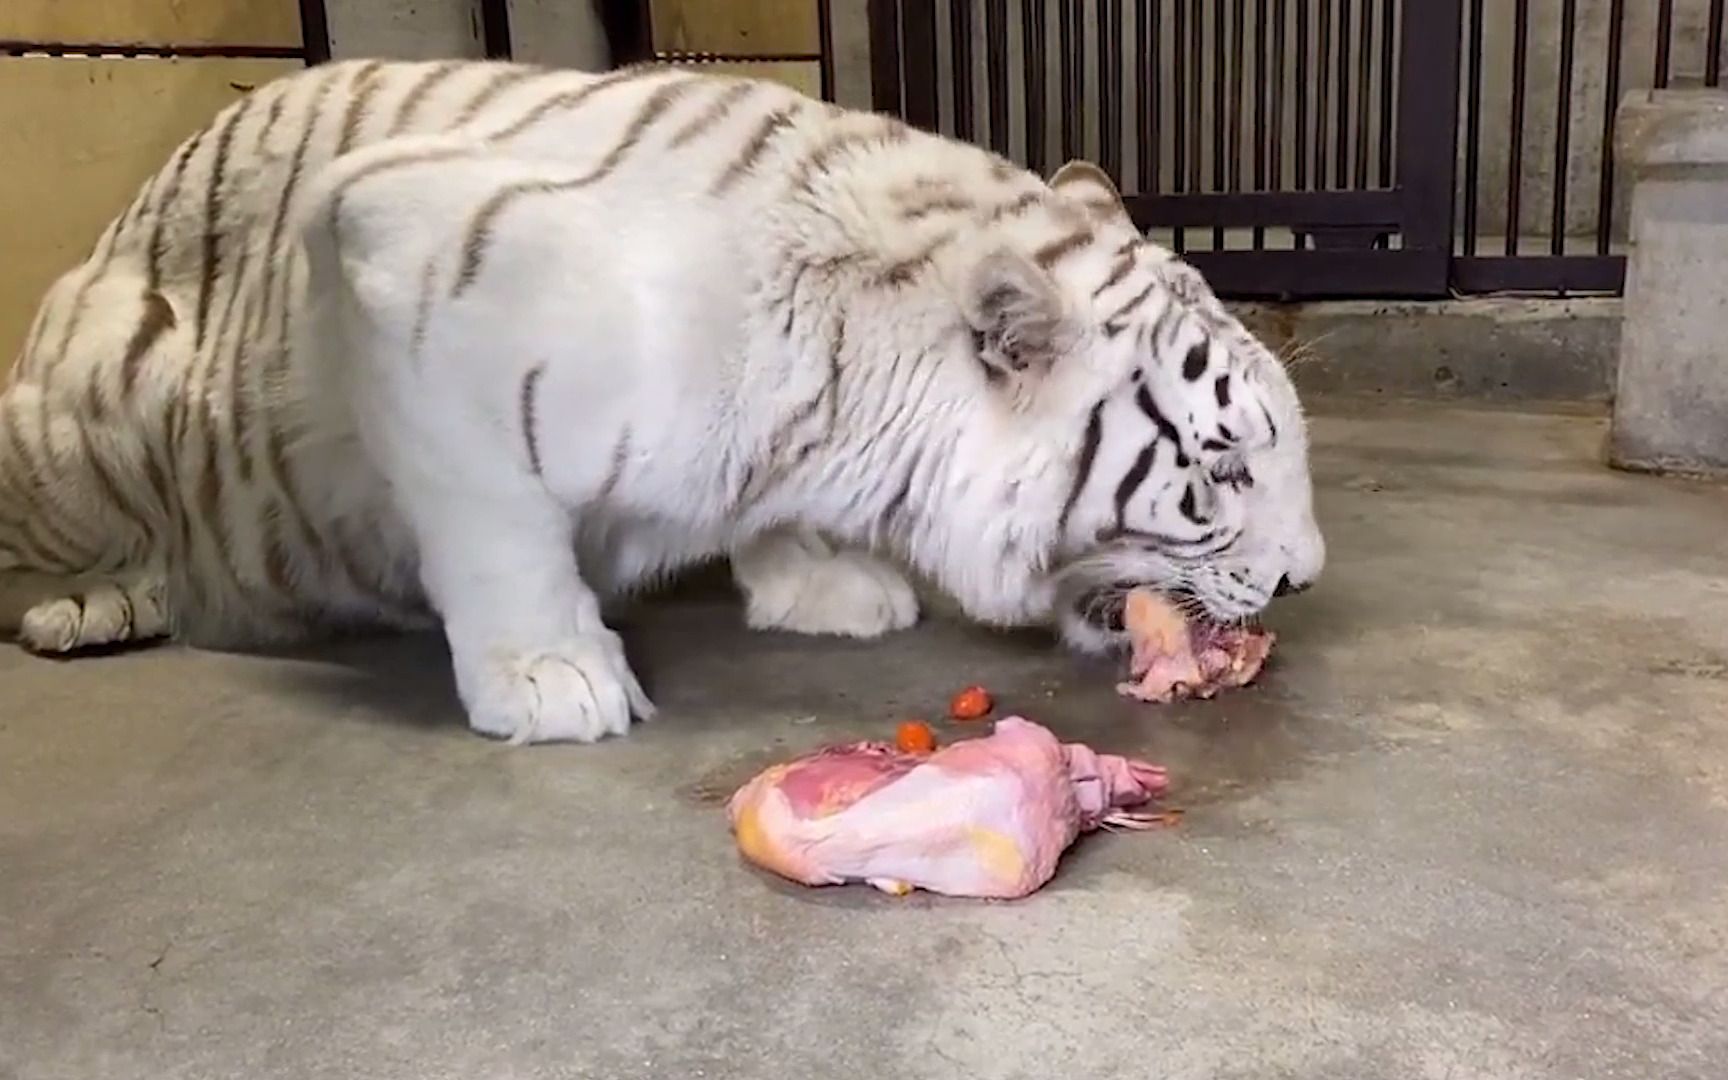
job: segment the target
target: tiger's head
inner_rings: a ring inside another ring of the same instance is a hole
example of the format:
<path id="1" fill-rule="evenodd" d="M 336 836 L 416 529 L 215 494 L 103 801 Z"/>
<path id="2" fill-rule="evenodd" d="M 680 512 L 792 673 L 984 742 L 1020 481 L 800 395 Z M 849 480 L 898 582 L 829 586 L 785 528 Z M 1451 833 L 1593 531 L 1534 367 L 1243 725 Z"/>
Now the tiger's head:
<path id="1" fill-rule="evenodd" d="M 1010 493 L 1040 477 L 1045 496 L 1042 564 L 1029 588 L 1038 617 L 1056 622 L 1074 645 L 1096 651 L 1123 644 L 1122 602 L 1129 588 L 1146 585 L 1178 600 L 1193 614 L 1224 623 L 1255 618 L 1273 598 L 1306 589 L 1321 574 L 1326 547 L 1313 513 L 1306 426 L 1296 392 L 1279 359 L 1227 312 L 1197 271 L 1139 234 L 1106 174 L 1086 163 L 1071 163 L 1049 183 L 1054 214 L 1027 222 L 1015 243 L 982 246 L 961 288 L 961 308 L 998 404 L 997 445 L 1018 444 L 996 478 Z"/>

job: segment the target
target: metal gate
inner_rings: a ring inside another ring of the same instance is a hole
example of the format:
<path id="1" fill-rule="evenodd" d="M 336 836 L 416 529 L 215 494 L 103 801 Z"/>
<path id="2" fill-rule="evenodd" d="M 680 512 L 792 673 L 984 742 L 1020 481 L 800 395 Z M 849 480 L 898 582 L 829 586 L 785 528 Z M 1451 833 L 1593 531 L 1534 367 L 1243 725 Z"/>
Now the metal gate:
<path id="1" fill-rule="evenodd" d="M 1618 293 L 1624 280 L 1625 206 L 1613 156 L 1614 114 L 1623 92 L 1721 83 L 1725 0 L 1559 0 L 1534 14 L 1525 0 L 870 0 L 874 105 L 930 130 L 979 142 L 1045 174 L 1064 158 L 1088 157 L 1116 178 L 1137 223 L 1193 261 L 1226 294 L 1247 297 L 1434 297 L 1460 293 Z"/>
<path id="2" fill-rule="evenodd" d="M 980 142 L 1042 173 L 1075 156 L 1095 160 L 1119 183 L 1135 222 L 1185 255 L 1223 292 L 1237 296 L 1440 296 L 1446 294 L 1452 233 L 1461 0 L 1032 0 L 870 0 L 874 105 L 929 130 Z"/>

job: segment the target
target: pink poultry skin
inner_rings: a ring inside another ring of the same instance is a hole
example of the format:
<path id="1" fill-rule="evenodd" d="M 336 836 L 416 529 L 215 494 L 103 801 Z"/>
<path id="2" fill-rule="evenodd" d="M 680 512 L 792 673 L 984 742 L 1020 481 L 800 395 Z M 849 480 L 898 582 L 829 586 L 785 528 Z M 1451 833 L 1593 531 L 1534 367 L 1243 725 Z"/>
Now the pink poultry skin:
<path id="1" fill-rule="evenodd" d="M 1123 620 L 1132 642 L 1130 680 L 1117 685 L 1118 693 L 1144 701 L 1162 703 L 1185 698 L 1211 698 L 1221 689 L 1245 686 L 1260 673 L 1276 640 L 1274 633 L 1258 626 L 1224 626 L 1199 620 L 1191 622 L 1163 596 L 1138 588 L 1127 595 Z"/>
<path id="2" fill-rule="evenodd" d="M 990 736 L 957 742 L 928 755 L 906 755 L 887 743 L 867 742 L 825 749 L 764 771 L 734 794 L 727 809 L 738 846 L 749 862 L 810 887 L 862 881 L 897 896 L 919 889 L 960 897 L 1009 899 L 1027 896 L 1051 879 L 1061 854 L 1083 832 L 1103 826 L 1149 828 L 1159 816 L 1137 811 L 1167 789 L 1166 770 L 1148 763 L 1097 753 L 1080 744 L 1062 744 L 1046 728 L 1018 716 L 999 720 Z"/>

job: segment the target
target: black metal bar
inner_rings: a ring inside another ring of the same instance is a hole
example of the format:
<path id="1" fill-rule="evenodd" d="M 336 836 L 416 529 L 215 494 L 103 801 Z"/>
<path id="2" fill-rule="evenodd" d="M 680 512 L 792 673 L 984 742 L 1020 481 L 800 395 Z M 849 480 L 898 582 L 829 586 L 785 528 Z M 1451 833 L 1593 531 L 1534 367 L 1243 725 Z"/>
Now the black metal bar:
<path id="1" fill-rule="evenodd" d="M 304 54 L 307 64 L 312 65 L 326 62 L 332 57 L 325 0 L 299 0 L 299 11 Z"/>
<path id="2" fill-rule="evenodd" d="M 997 153 L 1007 155 L 1010 149 L 1009 121 L 1008 34 L 1008 0 L 986 0 L 984 11 L 986 23 L 986 57 L 990 135 L 990 144 Z"/>
<path id="3" fill-rule="evenodd" d="M 1351 20 L 1351 0 L 1339 0 L 1340 6 L 1337 21 L 1338 52 L 1336 68 L 1337 78 L 1335 167 L 1335 180 L 1339 187 L 1347 187 L 1350 182 L 1350 150 L 1351 78 L 1352 68 L 1350 50 Z"/>
<path id="4" fill-rule="evenodd" d="M 1659 0 L 1658 8 L 1656 52 L 1653 85 L 1657 89 L 1667 88 L 1670 80 L 1673 16 L 1673 0 Z"/>
<path id="5" fill-rule="evenodd" d="M 867 17 L 870 40 L 872 95 L 872 107 L 877 111 L 897 116 L 902 114 L 899 0 L 868 0 Z"/>
<path id="6" fill-rule="evenodd" d="M 0 40 L 0 55 L 95 56 L 104 57 L 197 58 L 222 57 L 256 59 L 304 59 L 313 63 L 306 46 L 204 45 L 188 45 L 184 46 L 74 42 L 47 42 Z"/>
<path id="7" fill-rule="evenodd" d="M 1024 23 L 1022 49 L 1026 83 L 1025 126 L 1026 155 L 1029 168 L 1041 175 L 1045 174 L 1048 144 L 1047 126 L 1046 39 L 1048 24 L 1045 0 L 1024 0 Z"/>
<path id="8" fill-rule="evenodd" d="M 1287 23 L 1288 9 L 1287 0 L 1273 0 L 1272 77 L 1271 127 L 1272 137 L 1270 148 L 1269 172 L 1274 189 L 1282 190 L 1284 186 L 1283 149 L 1285 138 L 1285 48 L 1287 40 Z"/>
<path id="9" fill-rule="evenodd" d="M 1723 37 L 1725 6 L 1725 0 L 1710 0 L 1707 21 L 1706 62 L 1705 85 L 1711 88 L 1720 87 L 1723 53 Z"/>
<path id="10" fill-rule="evenodd" d="M 611 66 L 616 68 L 650 60 L 654 57 L 649 0 L 598 0 L 596 6 L 607 41 Z"/>
<path id="11" fill-rule="evenodd" d="M 1374 7 L 1373 0 L 1360 0 L 1356 104 L 1356 119 L 1353 125 L 1355 140 L 1355 187 L 1366 189 L 1369 184 L 1369 143 L 1371 103 L 1374 99 L 1371 89 L 1374 51 L 1372 45 L 1373 41 Z"/>
<path id="12" fill-rule="evenodd" d="M 1330 88 L 1331 80 L 1331 8 L 1333 0 L 1319 0 L 1318 24 L 1316 34 L 1317 47 L 1315 108 L 1314 179 L 1316 188 L 1326 188 L 1331 185 L 1328 178 L 1329 158 L 1326 138 L 1331 106 Z"/>
<path id="13" fill-rule="evenodd" d="M 1397 84 L 1394 48 L 1398 31 L 1397 13 L 1398 5 L 1397 0 L 1382 0 L 1381 43 L 1379 177 L 1380 187 L 1391 187 L 1394 182 L 1393 167 L 1394 155 L 1394 88 Z"/>
<path id="14" fill-rule="evenodd" d="M 1514 43 L 1507 193 L 1504 255 L 1513 256 L 1518 253 L 1520 223 L 1523 141 L 1528 55 L 1528 28 L 1529 0 L 1516 0 L 1514 19 Z"/>
<path id="15" fill-rule="evenodd" d="M 1265 191 L 1267 187 L 1267 169 L 1268 148 L 1266 144 L 1268 115 L 1268 35 L 1271 29 L 1267 0 L 1255 0 L 1254 76 L 1253 89 L 1254 102 L 1252 143 L 1253 149 L 1253 186 L 1255 191 Z M 1264 227 L 1255 227 L 1252 237 L 1252 247 L 1257 251 L 1265 248 L 1265 236 Z"/>
<path id="16" fill-rule="evenodd" d="M 1294 69 L 1295 125 L 1294 168 L 1296 189 L 1306 191 L 1309 187 L 1308 164 L 1308 71 L 1310 6 L 1311 0 L 1296 0 L 1295 54 L 1296 60 Z"/>
<path id="17" fill-rule="evenodd" d="M 1189 67 L 1190 83 L 1189 105 L 1191 110 L 1189 132 L 1189 190 L 1198 191 L 1203 189 L 1204 165 L 1205 95 L 1206 76 L 1205 59 L 1205 0 L 1194 0 L 1189 20 L 1191 60 Z"/>
<path id="18" fill-rule="evenodd" d="M 1242 135 L 1245 122 L 1244 110 L 1246 85 L 1245 44 L 1245 25 L 1246 19 L 1245 0 L 1234 0 L 1231 10 L 1230 47 L 1229 63 L 1230 67 L 1227 143 L 1228 147 L 1225 190 L 1242 191 L 1243 154 Z"/>
<path id="19" fill-rule="evenodd" d="M 1082 42 L 1083 30 L 1083 0 L 1063 0 L 1059 10 L 1059 34 L 1061 98 L 1061 151 L 1065 162 L 1074 160 L 1082 156 L 1080 123 L 1084 81 Z"/>
<path id="20" fill-rule="evenodd" d="M 1550 246 L 1551 254 L 1557 256 L 1565 254 L 1566 218 L 1570 140 L 1571 104 L 1577 13 L 1576 0 L 1563 0 L 1562 6 L 1556 129 Z"/>
<path id="21" fill-rule="evenodd" d="M 837 92 L 834 67 L 835 52 L 834 47 L 831 0 L 817 0 L 818 33 L 820 93 L 823 100 L 833 102 Z"/>
<path id="22" fill-rule="evenodd" d="M 939 127 L 936 5 L 925 0 L 914 0 L 901 6 L 901 30 L 904 55 L 904 119 L 911 124 L 934 133 Z"/>
<path id="23" fill-rule="evenodd" d="M 1159 88 L 1162 80 L 1162 0 L 1136 0 L 1136 60 L 1132 70 L 1137 90 L 1137 187 L 1143 193 L 1157 193 L 1160 183 L 1160 145 L 1161 137 Z"/>
<path id="24" fill-rule="evenodd" d="M 949 0 L 950 26 L 950 43 L 952 62 L 952 87 L 955 136 L 964 141 L 973 141 L 975 134 L 973 79 L 974 72 L 972 0 Z"/>
<path id="25" fill-rule="evenodd" d="M 1179 193 L 1188 190 L 1188 146 L 1189 128 L 1188 117 L 1187 28 L 1188 0 L 1174 0 L 1172 53 L 1173 65 L 1173 179 L 1172 190 Z M 1181 254 L 1186 250 L 1185 231 L 1178 227 L 1171 238 L 1174 252 Z"/>
<path id="26" fill-rule="evenodd" d="M 1133 220 L 1143 227 L 1223 226 L 1231 228 L 1293 226 L 1381 227 L 1396 229 L 1404 214 L 1404 203 L 1398 193 L 1386 191 L 1325 191 L 1262 193 L 1231 192 L 1166 195 L 1138 194 L 1123 199 Z"/>
<path id="27" fill-rule="evenodd" d="M 1597 255 L 1607 255 L 1611 245 L 1613 221 L 1614 172 L 1614 144 L 1615 124 L 1619 98 L 1623 48 L 1624 0 L 1611 0 L 1607 27 L 1607 48 L 1597 212 Z"/>
<path id="28" fill-rule="evenodd" d="M 1171 150 L 1175 171 L 1170 191 L 1184 193 L 1187 188 L 1187 84 L 1187 0 L 1173 0 L 1175 11 L 1172 18 L 1172 44 L 1170 48 L 1170 89 L 1172 104 L 1169 123 L 1176 141 Z"/>
<path id="29" fill-rule="evenodd" d="M 1458 292 L 1474 294 L 1511 292 L 1545 294 L 1618 294 L 1624 290 L 1626 259 L 1622 256 L 1549 256 L 1464 257 L 1453 260 L 1452 285 Z"/>
<path id="30" fill-rule="evenodd" d="M 1478 187 L 1481 138 L 1482 57 L 1484 34 L 1483 0 L 1469 0 L 1469 22 L 1466 71 L 1465 154 L 1462 199 L 1462 253 L 1473 257 L 1477 248 L 1478 214 Z"/>
<path id="31" fill-rule="evenodd" d="M 509 17 L 508 0 L 479 0 L 479 17 L 484 55 L 489 59 L 509 59 L 513 52 Z"/>
<path id="32" fill-rule="evenodd" d="M 1121 153 L 1122 133 L 1123 79 L 1121 32 L 1124 24 L 1122 0 L 1105 0 L 1098 21 L 1099 75 L 1099 96 L 1098 109 L 1100 124 L 1099 165 L 1119 186 L 1121 182 L 1122 166 Z"/>
<path id="33" fill-rule="evenodd" d="M 1226 46 L 1227 15 L 1224 0 L 1212 0 L 1214 15 L 1214 60 L 1212 128 L 1213 132 L 1213 191 L 1225 191 L 1226 153 L 1224 143 L 1227 127 L 1224 115 L 1227 66 L 1225 50 Z M 1213 250 L 1221 250 L 1225 244 L 1225 232 L 1221 226 L 1213 229 Z"/>
<path id="34" fill-rule="evenodd" d="M 1462 0 L 1425 0 L 1405 5 L 1401 36 L 1398 189 L 1405 202 L 1402 254 L 1417 256 L 1429 270 L 1432 295 L 1445 296 L 1453 232 Z"/>

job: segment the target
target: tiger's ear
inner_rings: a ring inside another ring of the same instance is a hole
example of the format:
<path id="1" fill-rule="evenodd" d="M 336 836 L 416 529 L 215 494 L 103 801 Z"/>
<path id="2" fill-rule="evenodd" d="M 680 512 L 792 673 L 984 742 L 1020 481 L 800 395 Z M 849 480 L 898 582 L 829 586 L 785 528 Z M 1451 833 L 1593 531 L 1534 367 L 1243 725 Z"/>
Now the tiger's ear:
<path id="1" fill-rule="evenodd" d="M 964 284 L 963 313 L 973 333 L 980 362 L 993 377 L 1030 374 L 1036 376 L 1047 372 L 1074 344 L 1079 336 L 1054 280 L 1027 255 L 1008 248 L 997 248 L 984 255 L 973 265 Z"/>
<path id="2" fill-rule="evenodd" d="M 1061 166 L 1049 181 L 1049 186 L 1060 194 L 1080 202 L 1095 220 L 1130 222 L 1129 215 L 1118 188 L 1101 168 L 1085 160 L 1073 160 Z"/>

